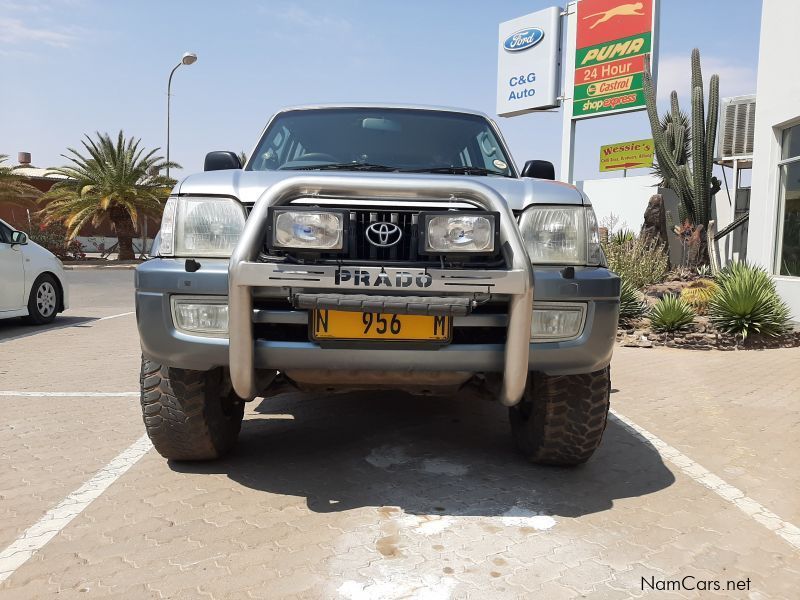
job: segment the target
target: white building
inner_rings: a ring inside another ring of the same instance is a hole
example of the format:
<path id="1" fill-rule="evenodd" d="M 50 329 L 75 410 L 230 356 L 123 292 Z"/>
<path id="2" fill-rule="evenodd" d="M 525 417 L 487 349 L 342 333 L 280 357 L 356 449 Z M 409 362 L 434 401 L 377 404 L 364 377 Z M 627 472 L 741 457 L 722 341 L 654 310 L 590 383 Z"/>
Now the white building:
<path id="1" fill-rule="evenodd" d="M 781 0 L 763 0 L 757 85 L 756 115 L 749 230 L 747 251 L 749 260 L 760 264 L 774 274 L 778 291 L 791 307 L 794 320 L 800 321 L 800 80 L 790 67 L 800 14 L 800 2 Z"/>

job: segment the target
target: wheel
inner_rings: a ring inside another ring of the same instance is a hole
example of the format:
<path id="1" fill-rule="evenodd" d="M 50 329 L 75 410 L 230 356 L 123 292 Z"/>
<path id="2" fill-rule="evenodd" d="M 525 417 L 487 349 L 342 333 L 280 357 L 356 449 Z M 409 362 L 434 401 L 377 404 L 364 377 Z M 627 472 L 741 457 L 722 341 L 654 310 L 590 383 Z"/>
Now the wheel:
<path id="1" fill-rule="evenodd" d="M 534 463 L 552 465 L 571 466 L 583 463 L 589 459 L 600 444 L 606 425 L 610 396 L 610 368 L 586 374 L 562 376 L 550 376 L 536 372 L 530 372 L 522 402 L 509 409 L 512 433 L 516 447 Z"/>
<path id="2" fill-rule="evenodd" d="M 157 451 L 166 459 L 193 461 L 214 459 L 223 456 L 234 447 L 240 431 L 244 410 L 244 401 L 237 397 L 232 391 L 229 379 L 221 368 L 208 371 L 194 371 L 165 366 L 143 357 L 140 380 L 142 414 L 147 433 Z"/>
<path id="3" fill-rule="evenodd" d="M 53 276 L 49 274 L 42 274 L 35 280 L 30 292 L 28 303 L 28 315 L 25 319 L 30 323 L 39 325 L 51 323 L 55 318 L 62 303 L 61 292 L 59 284 Z"/>

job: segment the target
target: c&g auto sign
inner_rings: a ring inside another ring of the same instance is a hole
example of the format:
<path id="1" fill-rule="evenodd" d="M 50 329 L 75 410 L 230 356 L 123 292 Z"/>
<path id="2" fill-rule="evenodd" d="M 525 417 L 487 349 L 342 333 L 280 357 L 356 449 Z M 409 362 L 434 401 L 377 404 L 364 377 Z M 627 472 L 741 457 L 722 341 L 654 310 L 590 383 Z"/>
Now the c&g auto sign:
<path id="1" fill-rule="evenodd" d="M 560 8 L 553 7 L 500 24 L 498 51 L 497 113 L 501 116 L 513 116 L 540 109 L 557 107 L 559 62 L 560 28 Z"/>
<path id="2" fill-rule="evenodd" d="M 646 108 L 642 86 L 645 55 L 650 54 L 654 45 L 654 0 L 583 0 L 577 4 L 577 25 L 573 119 Z"/>

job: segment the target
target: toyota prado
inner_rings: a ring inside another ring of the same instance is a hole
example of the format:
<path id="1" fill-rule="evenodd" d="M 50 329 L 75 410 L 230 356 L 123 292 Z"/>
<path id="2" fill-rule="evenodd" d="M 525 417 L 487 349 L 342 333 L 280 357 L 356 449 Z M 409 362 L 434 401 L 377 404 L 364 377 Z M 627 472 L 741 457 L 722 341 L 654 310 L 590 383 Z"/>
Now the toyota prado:
<path id="1" fill-rule="evenodd" d="M 607 270 L 592 206 L 575 187 L 555 181 L 551 163 L 530 160 L 519 172 L 495 123 L 479 112 L 408 106 L 354 105 L 286 109 L 272 117 L 245 166 L 231 152 L 212 152 L 206 156 L 205 171 L 179 181 L 166 204 L 154 256 L 136 270 L 136 310 L 142 348 L 141 401 L 145 426 L 156 449 L 167 459 L 212 460 L 231 450 L 239 434 L 245 402 L 273 394 L 289 385 L 306 391 L 343 392 L 358 389 L 401 389 L 413 394 L 453 395 L 469 384 L 508 407 L 514 443 L 533 463 L 572 465 L 585 462 L 599 445 L 606 424 L 610 389 L 609 367 L 618 319 L 619 278 Z"/>

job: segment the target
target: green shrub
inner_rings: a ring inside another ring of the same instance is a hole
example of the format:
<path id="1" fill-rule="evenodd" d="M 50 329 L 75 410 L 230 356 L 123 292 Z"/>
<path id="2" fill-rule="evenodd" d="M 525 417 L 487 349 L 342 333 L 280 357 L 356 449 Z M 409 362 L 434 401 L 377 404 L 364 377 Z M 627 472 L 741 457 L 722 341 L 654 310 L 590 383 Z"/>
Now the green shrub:
<path id="1" fill-rule="evenodd" d="M 635 239 L 635 235 L 632 230 L 627 229 L 623 229 L 613 233 L 609 241 L 610 244 L 621 245 L 632 241 Z"/>
<path id="2" fill-rule="evenodd" d="M 709 278 L 713 277 L 712 271 L 709 265 L 704 264 L 697 267 L 696 271 L 699 276 L 705 278 Z"/>
<path id="3" fill-rule="evenodd" d="M 719 289 L 709 304 L 709 314 L 714 325 L 720 331 L 736 335 L 741 335 L 743 339 L 754 332 L 767 336 L 774 337 L 784 333 L 789 329 L 790 310 L 778 295 L 772 278 L 763 268 L 745 263 L 733 263 L 718 273 L 717 280 Z"/>
<path id="4" fill-rule="evenodd" d="M 628 323 L 636 320 L 642 317 L 647 312 L 646 304 L 643 302 L 637 289 L 632 286 L 626 279 L 622 278 L 620 290 L 620 308 L 619 317 L 621 322 Z"/>
<path id="5" fill-rule="evenodd" d="M 85 255 L 82 244 L 77 240 L 67 240 L 68 235 L 67 230 L 60 222 L 46 224 L 35 215 L 29 237 L 29 238 L 52 253 L 60 259 L 84 259 Z"/>
<path id="6" fill-rule="evenodd" d="M 709 303 L 720 287 L 711 280 L 705 279 L 700 279 L 682 290 L 680 296 L 682 300 L 692 307 L 695 312 L 700 315 L 706 315 Z"/>
<path id="7" fill-rule="evenodd" d="M 695 315 L 694 310 L 677 296 L 672 294 L 667 294 L 661 299 L 651 308 L 649 316 L 651 323 L 651 327 L 654 331 L 663 332 L 673 332 L 681 329 L 693 321 Z"/>
<path id="8" fill-rule="evenodd" d="M 649 285 L 663 281 L 668 265 L 668 258 L 662 245 L 653 240 L 638 237 L 617 243 L 613 238 L 604 248 L 610 269 L 628 281 L 634 288 L 639 289 Z"/>

